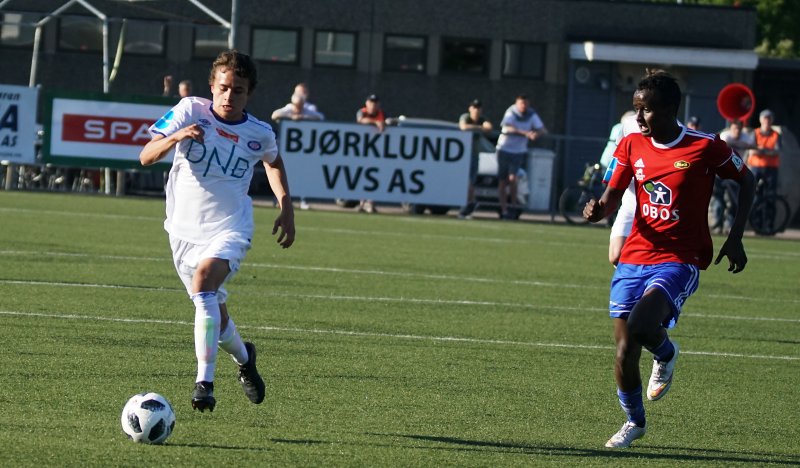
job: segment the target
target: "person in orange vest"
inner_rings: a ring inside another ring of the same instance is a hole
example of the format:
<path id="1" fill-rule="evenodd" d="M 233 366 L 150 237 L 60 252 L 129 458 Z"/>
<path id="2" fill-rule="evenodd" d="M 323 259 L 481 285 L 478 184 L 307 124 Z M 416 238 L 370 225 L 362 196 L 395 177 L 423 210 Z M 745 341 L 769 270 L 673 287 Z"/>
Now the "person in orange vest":
<path id="1" fill-rule="evenodd" d="M 748 164 L 755 177 L 756 181 L 764 179 L 767 192 L 771 193 L 776 191 L 778 180 L 778 170 L 780 163 L 781 141 L 781 135 L 772 127 L 774 120 L 774 114 L 769 109 L 765 109 L 759 114 L 760 127 L 753 132 L 753 137 L 756 148 L 752 149 L 749 154 L 748 160 Z"/>

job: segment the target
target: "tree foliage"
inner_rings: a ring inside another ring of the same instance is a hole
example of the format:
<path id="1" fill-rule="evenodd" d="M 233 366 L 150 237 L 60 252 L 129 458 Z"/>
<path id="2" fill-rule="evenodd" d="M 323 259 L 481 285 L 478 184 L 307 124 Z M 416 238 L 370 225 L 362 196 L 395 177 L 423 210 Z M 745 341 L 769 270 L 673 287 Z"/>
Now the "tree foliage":
<path id="1" fill-rule="evenodd" d="M 799 0 L 684 0 L 680 3 L 704 5 L 713 5 L 733 7 L 746 7 L 755 8 L 757 12 L 757 38 L 758 44 L 755 51 L 764 56 L 783 58 L 800 58 L 800 4 Z M 653 0 L 657 2 L 675 2 L 675 0 Z"/>

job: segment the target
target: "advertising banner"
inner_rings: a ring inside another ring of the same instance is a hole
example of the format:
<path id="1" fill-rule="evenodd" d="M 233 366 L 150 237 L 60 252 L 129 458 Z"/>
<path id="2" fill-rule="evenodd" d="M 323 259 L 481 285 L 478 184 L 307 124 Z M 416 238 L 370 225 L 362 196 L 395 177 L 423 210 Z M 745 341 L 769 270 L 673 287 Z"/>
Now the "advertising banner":
<path id="1" fill-rule="evenodd" d="M 467 190 L 471 152 L 472 134 L 458 130 L 388 127 L 382 132 L 370 125 L 318 122 L 283 121 L 280 130 L 279 147 L 286 166 L 292 195 L 306 198 L 347 199 L 352 200 L 367 199 L 384 202 L 400 202 L 458 206 L 464 203 Z"/>
<path id="2" fill-rule="evenodd" d="M 36 120 L 38 89 L 21 86 L 6 85 L 0 84 L 0 161 L 6 161 L 13 164 L 36 164 L 36 137 L 37 129 Z"/>
<path id="3" fill-rule="evenodd" d="M 141 149 L 150 139 L 147 129 L 172 107 L 171 101 L 162 98 L 144 97 L 125 97 L 105 95 L 65 95 L 55 94 L 49 96 L 44 145 L 45 162 L 67 166 L 129 168 L 143 169 L 138 158 Z M 161 170 L 172 163 L 171 153 L 157 165 Z"/>

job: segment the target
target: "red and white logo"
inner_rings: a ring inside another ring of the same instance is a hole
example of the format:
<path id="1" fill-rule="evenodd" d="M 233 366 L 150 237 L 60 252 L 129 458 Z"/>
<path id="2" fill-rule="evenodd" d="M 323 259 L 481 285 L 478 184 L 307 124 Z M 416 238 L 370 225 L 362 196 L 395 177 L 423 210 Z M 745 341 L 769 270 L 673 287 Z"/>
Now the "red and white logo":
<path id="1" fill-rule="evenodd" d="M 238 135 L 231 133 L 229 133 L 222 129 L 217 127 L 216 130 L 219 135 L 223 137 L 231 140 L 235 143 L 238 143 L 239 137 Z"/>
<path id="2" fill-rule="evenodd" d="M 64 113 L 63 120 L 62 140 L 83 143 L 106 143 L 139 146 L 146 144 L 151 139 L 148 130 L 153 120 L 132 118 L 69 114 Z"/>

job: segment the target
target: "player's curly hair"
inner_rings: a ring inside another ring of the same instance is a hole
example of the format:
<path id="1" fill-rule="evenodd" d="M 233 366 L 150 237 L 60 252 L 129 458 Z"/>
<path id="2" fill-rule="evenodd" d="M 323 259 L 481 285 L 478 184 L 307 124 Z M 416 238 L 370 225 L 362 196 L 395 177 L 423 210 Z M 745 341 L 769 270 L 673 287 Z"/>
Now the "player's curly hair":
<path id="1" fill-rule="evenodd" d="M 648 90 L 656 93 L 666 106 L 674 108 L 676 112 L 680 106 L 682 93 L 676 79 L 666 71 L 659 69 L 650 69 L 648 68 L 644 77 L 639 82 L 636 90 Z"/>
<path id="2" fill-rule="evenodd" d="M 249 86 L 248 93 L 255 89 L 257 82 L 257 69 L 255 64 L 249 55 L 241 53 L 234 49 L 221 52 L 212 64 L 209 77 L 209 84 L 213 85 L 217 69 L 222 68 L 228 70 L 233 70 L 236 76 L 248 79 Z"/>

